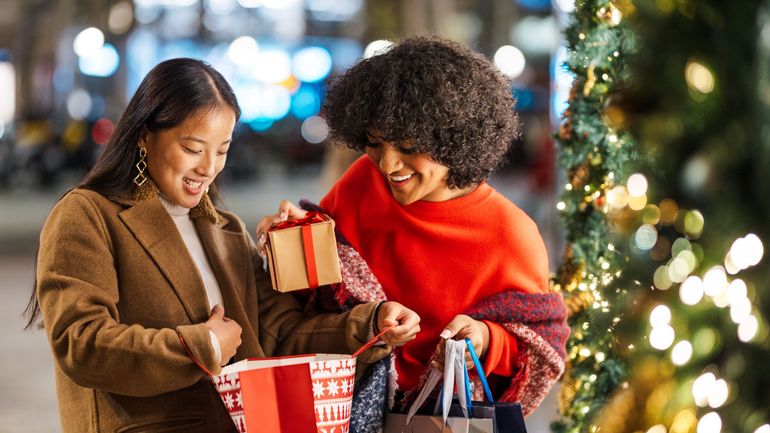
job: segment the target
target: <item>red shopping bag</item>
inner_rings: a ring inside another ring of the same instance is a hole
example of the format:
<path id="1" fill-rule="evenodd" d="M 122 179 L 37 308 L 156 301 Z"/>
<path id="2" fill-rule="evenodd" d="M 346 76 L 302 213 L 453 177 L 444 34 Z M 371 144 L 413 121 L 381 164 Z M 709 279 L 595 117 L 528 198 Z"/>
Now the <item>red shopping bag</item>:
<path id="1" fill-rule="evenodd" d="M 356 357 L 378 341 L 388 328 L 368 342 L 352 355 L 319 354 L 243 360 L 223 368 L 219 375 L 212 375 L 205 367 L 192 357 L 188 347 L 180 335 L 180 339 L 191 357 L 211 378 L 223 402 L 240 433 L 348 433 L 355 377 Z"/>

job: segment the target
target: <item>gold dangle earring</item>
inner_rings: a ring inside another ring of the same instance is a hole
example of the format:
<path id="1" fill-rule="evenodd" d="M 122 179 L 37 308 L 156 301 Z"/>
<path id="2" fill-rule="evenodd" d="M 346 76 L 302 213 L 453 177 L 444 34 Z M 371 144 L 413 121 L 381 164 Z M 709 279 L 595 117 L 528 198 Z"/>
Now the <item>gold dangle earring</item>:
<path id="1" fill-rule="evenodd" d="M 146 159 L 147 151 L 145 147 L 139 147 L 139 160 L 136 165 L 138 172 L 137 176 L 132 181 L 139 187 L 143 185 L 146 182 L 147 178 L 144 174 L 144 172 L 147 166 L 145 159 Z"/>

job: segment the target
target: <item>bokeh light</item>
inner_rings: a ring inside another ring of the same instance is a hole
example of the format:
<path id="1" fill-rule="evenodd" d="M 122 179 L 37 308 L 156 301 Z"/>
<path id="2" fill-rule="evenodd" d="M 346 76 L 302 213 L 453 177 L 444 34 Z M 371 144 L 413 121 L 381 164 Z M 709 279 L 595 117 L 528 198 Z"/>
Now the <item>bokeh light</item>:
<path id="1" fill-rule="evenodd" d="M 672 350 L 671 355 L 672 362 L 676 365 L 680 366 L 685 364 L 689 361 L 691 357 L 693 352 L 691 343 L 685 340 L 679 342 L 674 346 Z"/>
<path id="2" fill-rule="evenodd" d="M 291 60 L 289 56 L 285 51 L 278 49 L 269 49 L 264 51 L 259 51 L 255 56 L 255 61 L 253 62 L 252 73 L 254 79 L 266 83 L 279 83 L 287 79 L 291 74 Z"/>
<path id="3" fill-rule="evenodd" d="M 124 1 L 120 1 L 112 6 L 109 13 L 108 21 L 108 25 L 111 32 L 118 35 L 124 34 L 130 29 L 133 22 L 133 8 L 130 2 Z"/>
<path id="4" fill-rule="evenodd" d="M 754 315 L 749 315 L 739 324 L 738 329 L 738 335 L 739 339 L 743 342 L 748 342 L 752 340 L 757 334 L 759 324 L 757 319 Z"/>
<path id="5" fill-rule="evenodd" d="M 654 226 L 648 224 L 644 224 L 638 228 L 635 234 L 635 241 L 636 245 L 639 249 L 643 251 L 647 251 L 653 248 L 657 241 L 658 233 Z"/>
<path id="6" fill-rule="evenodd" d="M 635 173 L 628 178 L 627 183 L 628 190 L 629 194 L 633 197 L 641 197 L 647 193 L 648 186 L 648 182 L 645 176 L 639 173 Z"/>
<path id="7" fill-rule="evenodd" d="M 672 344 L 675 338 L 675 331 L 671 326 L 666 325 L 654 327 L 650 333 L 650 343 L 653 348 L 660 350 L 665 350 L 669 348 Z"/>
<path id="8" fill-rule="evenodd" d="M 89 93 L 83 89 L 74 89 L 68 96 L 66 104 L 68 113 L 73 120 L 83 120 L 88 116 L 92 108 L 92 99 Z"/>
<path id="9" fill-rule="evenodd" d="M 393 42 L 386 40 L 376 40 L 369 43 L 364 50 L 363 58 L 369 58 L 375 55 L 384 53 L 388 50 L 393 46 Z"/>
<path id="10" fill-rule="evenodd" d="M 105 43 L 96 53 L 88 56 L 80 56 L 78 62 L 79 69 L 83 74 L 98 77 L 108 77 L 112 75 L 117 71 L 119 64 L 119 56 L 115 47 L 111 44 Z"/>
<path id="11" fill-rule="evenodd" d="M 332 58 L 330 52 L 325 48 L 314 46 L 310 46 L 302 49 L 295 53 L 292 59 L 293 69 L 293 73 L 299 80 L 310 83 L 320 81 L 327 77 L 332 69 Z"/>
<path id="12" fill-rule="evenodd" d="M 649 320 L 652 327 L 664 326 L 669 324 L 671 320 L 672 316 L 671 312 L 668 306 L 664 305 L 657 305 L 651 312 Z"/>
<path id="13" fill-rule="evenodd" d="M 710 372 L 706 372 L 700 376 L 693 382 L 692 389 L 692 393 L 695 403 L 700 407 L 704 407 L 708 405 L 708 400 L 709 396 L 713 391 L 715 384 L 717 380 L 714 374 Z"/>
<path id="14" fill-rule="evenodd" d="M 715 412 L 709 412 L 702 417 L 699 421 L 697 427 L 697 433 L 720 433 L 722 426 L 722 421 L 719 415 Z"/>
<path id="15" fill-rule="evenodd" d="M 497 49 L 493 57 L 494 62 L 501 72 L 511 79 L 515 79 L 519 77 L 525 69 L 526 61 L 524 54 L 518 48 L 511 45 L 504 45 Z"/>
<path id="16" fill-rule="evenodd" d="M 711 392 L 708 397 L 708 405 L 712 408 L 718 408 L 722 406 L 727 400 L 729 396 L 729 388 L 726 381 L 723 379 L 719 379 L 714 382 Z"/>
<path id="17" fill-rule="evenodd" d="M 316 116 L 311 116 L 302 123 L 301 132 L 304 139 L 310 143 L 314 143 L 314 144 L 323 142 L 328 136 L 329 130 L 327 123 L 323 118 Z"/>
<path id="18" fill-rule="evenodd" d="M 696 276 L 690 276 L 684 281 L 680 287 L 680 298 L 683 303 L 687 305 L 696 305 L 703 298 L 704 292 L 704 284 L 700 277 Z"/>
<path id="19" fill-rule="evenodd" d="M 74 39 L 73 44 L 73 49 L 76 54 L 81 57 L 88 57 L 97 55 L 104 44 L 105 40 L 103 32 L 97 28 L 93 27 L 90 27 L 80 32 Z"/>
<path id="20" fill-rule="evenodd" d="M 252 36 L 242 36 L 233 40 L 228 47 L 227 52 L 228 58 L 234 63 L 241 66 L 253 64 L 256 62 L 259 49 L 257 41 Z M 263 65 L 263 67 L 267 67 L 267 65 Z"/>
<path id="21" fill-rule="evenodd" d="M 712 92 L 715 86 L 715 79 L 709 68 L 703 64 L 695 60 L 691 59 L 687 64 L 685 70 L 685 76 L 688 86 L 692 89 L 705 94 Z"/>
<path id="22" fill-rule="evenodd" d="M 114 129 L 114 123 L 110 120 L 105 118 L 101 118 L 95 122 L 92 128 L 91 134 L 94 142 L 99 145 L 105 145 L 108 143 L 112 133 Z"/>

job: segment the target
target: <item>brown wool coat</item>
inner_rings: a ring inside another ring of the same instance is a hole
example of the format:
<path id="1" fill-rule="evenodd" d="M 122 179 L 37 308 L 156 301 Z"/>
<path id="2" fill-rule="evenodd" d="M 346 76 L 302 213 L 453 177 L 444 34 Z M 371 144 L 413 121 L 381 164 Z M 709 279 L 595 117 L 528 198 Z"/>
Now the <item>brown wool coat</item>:
<path id="1" fill-rule="evenodd" d="M 168 432 L 205 433 L 231 431 L 234 427 L 211 383 L 186 354 L 177 335 L 181 333 L 196 358 L 214 373 L 220 371 L 205 323 L 210 311 L 201 278 L 172 219 L 161 204 L 154 187 L 130 200 L 111 200 L 93 191 L 81 189 L 72 190 L 55 206 L 42 229 L 37 268 L 37 293 L 56 366 L 56 383 L 63 433 L 130 432 Z M 233 214 L 215 210 L 206 196 L 200 205 L 190 213 L 222 292 L 225 314 L 243 327 L 242 342 L 234 359 L 304 353 L 350 353 L 366 342 L 374 304 L 365 304 L 341 315 L 306 316 L 292 296 L 272 291 L 268 275 L 264 273 L 254 244 L 241 221 Z M 387 348 L 369 350 L 359 358 L 359 363 L 370 363 L 385 356 Z"/>

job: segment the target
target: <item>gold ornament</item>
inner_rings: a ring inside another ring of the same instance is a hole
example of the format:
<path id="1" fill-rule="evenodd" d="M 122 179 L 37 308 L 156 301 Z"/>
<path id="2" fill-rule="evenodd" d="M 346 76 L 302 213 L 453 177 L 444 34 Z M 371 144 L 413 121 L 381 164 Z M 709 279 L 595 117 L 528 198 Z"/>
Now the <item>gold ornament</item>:
<path id="1" fill-rule="evenodd" d="M 585 83 L 583 87 L 583 94 L 586 98 L 590 94 L 596 84 L 596 80 L 595 69 L 594 65 L 590 65 L 587 70 L 587 77 Z"/>
<path id="2" fill-rule="evenodd" d="M 595 300 L 593 294 L 589 291 L 584 291 L 574 290 L 565 297 L 564 301 L 569 313 L 569 317 L 573 317 L 585 310 L 593 304 Z"/>
<path id="3" fill-rule="evenodd" d="M 567 415 L 572 408 L 572 404 L 579 388 L 582 386 L 582 381 L 578 380 L 572 375 L 571 364 L 568 364 L 565 370 L 565 372 L 562 378 L 562 382 L 559 394 L 559 400 L 558 404 L 559 408 L 559 412 L 563 415 Z"/>

